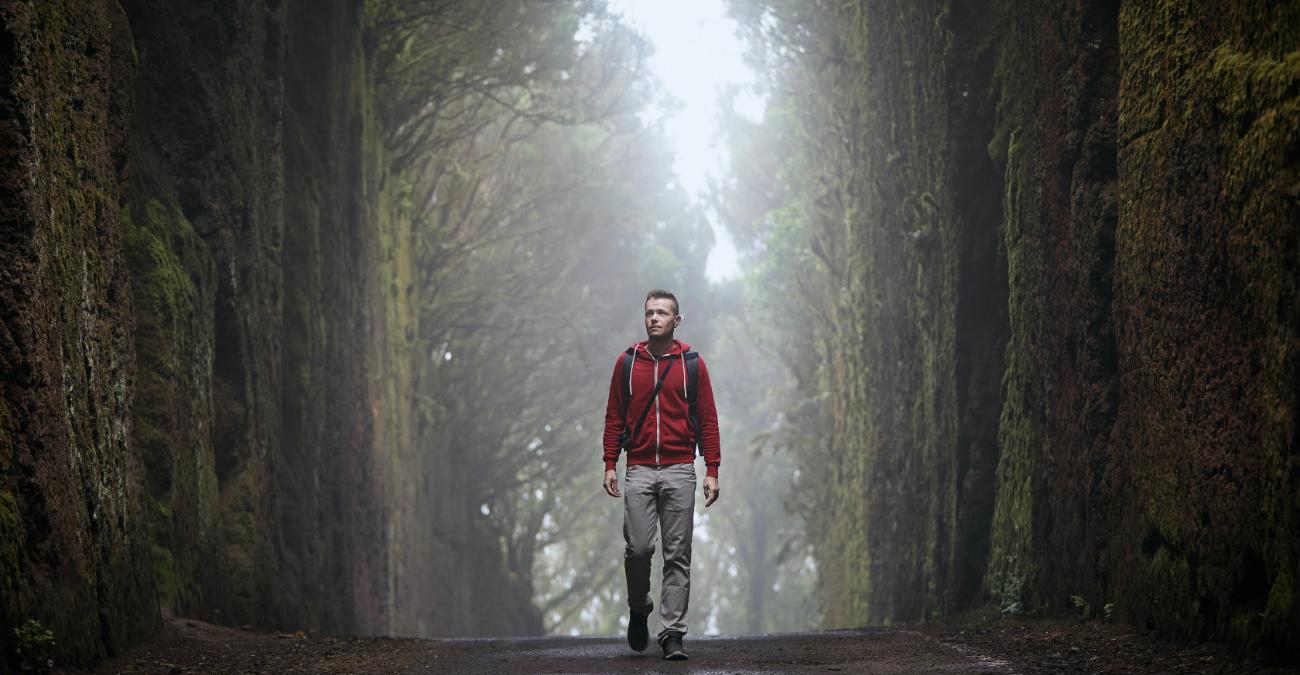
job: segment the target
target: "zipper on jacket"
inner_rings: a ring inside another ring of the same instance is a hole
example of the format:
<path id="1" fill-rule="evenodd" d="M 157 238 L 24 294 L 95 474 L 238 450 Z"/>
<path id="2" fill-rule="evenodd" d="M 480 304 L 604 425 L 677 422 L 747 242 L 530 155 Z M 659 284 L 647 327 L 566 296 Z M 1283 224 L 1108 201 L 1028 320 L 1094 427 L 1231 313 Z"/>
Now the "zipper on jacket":
<path id="1" fill-rule="evenodd" d="M 656 460 L 655 463 L 657 466 L 660 462 L 660 457 L 659 453 L 660 447 L 660 419 L 659 398 L 655 396 L 656 430 L 655 455 Z M 658 359 L 651 355 L 654 360 L 654 381 L 658 382 Z M 647 348 L 647 353 L 650 353 L 648 347 Z"/>

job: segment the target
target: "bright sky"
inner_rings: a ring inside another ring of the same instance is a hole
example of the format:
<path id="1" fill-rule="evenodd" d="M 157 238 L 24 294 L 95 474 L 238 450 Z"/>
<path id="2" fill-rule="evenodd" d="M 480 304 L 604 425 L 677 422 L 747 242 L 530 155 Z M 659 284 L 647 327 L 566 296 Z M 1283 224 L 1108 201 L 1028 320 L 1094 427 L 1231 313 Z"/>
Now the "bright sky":
<path id="1" fill-rule="evenodd" d="M 675 147 L 675 170 L 683 186 L 693 198 L 698 199 L 705 192 L 710 176 L 721 176 L 726 168 L 726 151 L 718 129 L 720 94 L 724 86 L 736 84 L 747 88 L 742 92 L 752 92 L 756 77 L 743 59 L 743 44 L 736 34 L 736 23 L 726 16 L 723 0 L 608 0 L 608 6 L 651 40 L 655 50 L 649 64 L 656 77 L 680 104 L 664 122 Z M 720 223 L 712 222 L 716 243 L 707 262 L 706 275 L 712 281 L 739 276 L 736 251 L 728 233 Z M 755 120 L 762 116 L 763 99 L 754 93 L 742 93 L 736 103 L 739 111 Z"/>

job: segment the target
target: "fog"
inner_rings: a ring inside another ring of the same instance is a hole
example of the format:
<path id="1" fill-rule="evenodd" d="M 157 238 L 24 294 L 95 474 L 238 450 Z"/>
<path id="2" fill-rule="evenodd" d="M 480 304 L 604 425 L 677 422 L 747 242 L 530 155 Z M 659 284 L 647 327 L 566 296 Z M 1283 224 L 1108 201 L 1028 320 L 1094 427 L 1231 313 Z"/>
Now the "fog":
<path id="1" fill-rule="evenodd" d="M 478 38 L 394 16 L 407 41 L 390 44 L 392 60 L 407 69 L 390 83 L 389 115 L 401 121 L 391 142 L 408 158 L 421 290 L 420 341 L 427 356 L 416 382 L 427 420 L 419 444 L 467 458 L 462 487 L 476 503 L 471 527 L 489 535 L 503 559 L 478 561 L 486 568 L 501 564 L 540 613 L 542 631 L 567 634 L 614 634 L 626 627 L 627 607 L 622 567 L 621 502 L 602 493 L 601 432 L 611 369 L 622 350 L 645 337 L 640 317 L 646 290 L 667 287 L 679 296 L 684 320 L 676 336 L 701 352 L 713 375 L 722 439 L 721 500 L 707 511 L 697 499 L 690 622 L 701 633 L 737 633 L 812 628 L 818 624 L 814 564 L 798 518 L 789 510 L 799 463 L 789 451 L 812 431 L 793 428 L 787 413 L 798 397 L 770 313 L 781 309 L 755 291 L 752 258 L 762 243 L 749 236 L 746 250 L 732 244 L 732 230 L 752 232 L 751 223 L 734 223 L 730 148 L 763 117 L 764 88 L 745 60 L 749 48 L 721 0 L 712 2 L 500 3 L 462 8 L 464 24 L 481 26 Z M 460 77 L 431 90 L 427 79 L 406 75 L 460 58 Z M 656 556 L 653 596 L 657 597 L 660 560 Z"/>

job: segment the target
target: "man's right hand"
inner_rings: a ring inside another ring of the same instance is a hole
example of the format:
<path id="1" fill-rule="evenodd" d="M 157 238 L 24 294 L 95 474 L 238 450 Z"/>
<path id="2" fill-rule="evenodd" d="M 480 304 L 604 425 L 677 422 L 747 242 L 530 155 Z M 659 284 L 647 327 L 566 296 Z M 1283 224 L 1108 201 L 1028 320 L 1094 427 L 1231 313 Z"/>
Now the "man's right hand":
<path id="1" fill-rule="evenodd" d="M 608 495 L 616 498 L 621 496 L 618 486 L 617 472 L 613 468 L 605 471 L 603 487 Z"/>

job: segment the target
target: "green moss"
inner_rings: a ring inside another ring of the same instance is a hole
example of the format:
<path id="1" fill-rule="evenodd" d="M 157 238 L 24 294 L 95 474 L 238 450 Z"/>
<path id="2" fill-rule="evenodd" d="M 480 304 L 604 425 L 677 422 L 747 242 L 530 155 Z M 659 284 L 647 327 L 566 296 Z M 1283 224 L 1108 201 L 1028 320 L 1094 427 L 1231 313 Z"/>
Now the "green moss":
<path id="1" fill-rule="evenodd" d="M 996 98 L 994 130 L 987 146 L 987 152 L 997 165 L 1004 166 L 1009 162 L 1010 148 L 1017 127 L 1025 117 L 1024 113 L 1025 101 L 1016 88 L 1017 70 L 1020 57 L 1020 41 L 1016 40 L 1014 29 L 1022 13 L 1003 9 L 1002 15 L 1009 17 L 1010 24 L 997 38 L 994 53 L 994 69 L 991 88 Z"/>
<path id="2" fill-rule="evenodd" d="M 20 545 L 25 538 L 18 505 L 11 492 L 7 490 L 0 490 L 0 596 L 5 599 L 0 608 L 5 616 L 14 617 L 22 613 L 18 604 L 22 582 L 21 555 Z"/>
<path id="3" fill-rule="evenodd" d="M 1122 232 L 1117 282 L 1129 313 L 1130 388 L 1147 394 L 1130 422 L 1131 488 L 1143 497 L 1134 507 L 1151 533 L 1133 532 L 1116 537 L 1116 546 L 1146 537 L 1160 547 L 1141 575 L 1129 580 L 1131 566 L 1116 563 L 1114 575 L 1121 586 L 1153 600 L 1129 616 L 1167 632 L 1191 637 L 1228 636 L 1243 650 L 1267 643 L 1293 651 L 1300 640 L 1300 612 L 1295 608 L 1293 582 L 1300 567 L 1294 473 L 1287 458 L 1292 455 L 1298 394 L 1293 381 L 1300 353 L 1289 336 L 1298 295 L 1295 270 L 1300 216 L 1294 198 L 1294 150 L 1300 131 L 1300 53 L 1295 50 L 1300 20 L 1294 9 L 1274 3 L 1234 3 L 1207 12 L 1192 2 L 1169 0 L 1156 12 L 1126 4 L 1119 21 L 1125 60 L 1119 101 Z M 1178 592 L 1200 604 L 1181 613 L 1164 608 Z"/>
<path id="4" fill-rule="evenodd" d="M 183 374 L 175 354 L 176 345 L 185 338 L 178 334 L 186 318 L 194 313 L 198 290 L 172 250 L 172 239 L 192 234 L 192 230 L 178 210 L 165 208 L 157 199 L 150 199 L 138 210 L 123 208 L 124 251 L 133 274 L 133 307 L 136 317 L 135 335 L 138 375 L 133 425 L 133 443 L 145 467 L 149 499 L 154 506 L 147 510 L 156 572 L 166 570 L 166 578 L 159 577 L 156 581 L 168 600 L 174 600 L 176 584 L 171 549 L 173 545 L 170 503 L 175 470 L 176 432 L 172 409 L 174 393 Z M 158 560 L 160 550 L 166 553 L 165 560 Z"/>
<path id="5" fill-rule="evenodd" d="M 158 199 L 148 199 L 141 210 L 134 213 L 128 206 L 122 209 L 122 220 L 125 237 L 125 251 L 133 273 L 133 290 L 137 299 L 149 304 L 139 310 L 162 316 L 173 317 L 192 311 L 197 295 L 197 290 L 182 261 L 173 250 L 173 242 L 192 246 L 199 241 L 190 224 L 177 207 L 166 208 Z"/>
<path id="6" fill-rule="evenodd" d="M 203 615 L 201 577 L 213 578 L 217 530 L 210 525 L 217 516 L 216 482 L 211 465 L 210 441 L 205 432 L 209 410 L 205 403 L 210 372 L 210 313 L 206 308 L 211 291 L 211 265 L 206 246 L 176 205 L 149 198 L 122 210 L 124 251 L 133 276 L 134 332 L 137 374 L 132 423 L 132 442 L 145 470 L 146 505 L 144 510 L 153 556 L 153 570 L 162 603 L 177 612 Z"/>
<path id="7" fill-rule="evenodd" d="M 1294 647 L 1300 643 L 1300 609 L 1297 605 L 1295 581 L 1296 561 L 1283 559 L 1278 567 L 1280 571 L 1270 587 L 1267 603 L 1260 626 L 1262 637 L 1273 644 Z M 1238 639 L 1250 640 L 1251 632 L 1242 633 L 1238 632 Z"/>
<path id="8" fill-rule="evenodd" d="M 228 480 L 223 489 L 220 519 L 224 558 L 230 583 L 230 596 L 228 602 L 231 614 L 225 619 L 240 623 L 259 623 L 264 621 L 262 614 L 265 603 L 262 594 L 270 580 L 268 575 L 272 562 L 267 540 L 267 531 L 257 504 L 267 483 L 261 462 L 250 462 Z"/>
<path id="9" fill-rule="evenodd" d="M 1146 601 L 1146 606 L 1140 609 L 1146 620 L 1156 627 L 1158 632 L 1165 635 L 1174 635 L 1181 632 L 1180 628 L 1190 622 L 1200 622 L 1197 596 L 1188 585 L 1195 572 L 1186 559 L 1168 547 L 1161 547 L 1150 557 L 1142 571 L 1142 594 Z"/>
<path id="10" fill-rule="evenodd" d="M 172 552 L 168 547 L 154 543 L 152 547 L 153 569 L 160 603 L 163 607 L 172 608 L 176 606 L 178 582 L 174 559 Z"/>
<path id="11" fill-rule="evenodd" d="M 1033 284 L 1039 271 L 1036 266 L 1041 253 L 1032 232 L 1027 232 L 1021 218 L 1021 209 L 1025 207 L 1021 131 L 1015 130 L 1008 137 L 1003 208 L 1004 218 L 1001 234 L 1007 257 L 1009 288 L 1008 306 L 1011 333 L 1006 352 L 1006 368 L 1003 381 L 1004 403 L 998 430 L 1000 452 L 997 470 L 995 506 L 991 527 L 991 551 L 985 586 L 1008 613 L 1019 613 L 1029 609 L 1033 601 L 1031 595 L 1035 574 L 1033 477 L 1035 457 L 1044 442 L 1037 423 L 1033 404 L 1039 400 L 1034 378 L 1038 370 L 1032 356 L 1038 318 L 1034 313 Z"/>

